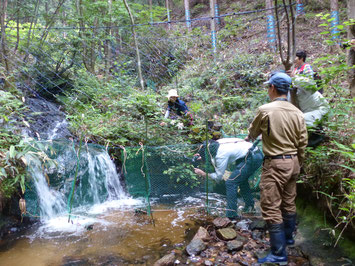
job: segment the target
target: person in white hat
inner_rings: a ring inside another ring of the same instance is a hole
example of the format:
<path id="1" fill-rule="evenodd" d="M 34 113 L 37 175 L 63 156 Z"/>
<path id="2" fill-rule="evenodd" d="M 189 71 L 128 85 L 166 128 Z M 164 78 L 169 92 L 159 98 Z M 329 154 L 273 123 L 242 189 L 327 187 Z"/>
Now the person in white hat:
<path id="1" fill-rule="evenodd" d="M 190 117 L 190 122 L 192 119 L 192 117 L 186 104 L 184 101 L 180 100 L 178 95 L 177 90 L 173 89 L 169 90 L 167 97 L 168 99 L 168 106 L 165 113 L 165 117 L 166 119 L 171 118 L 176 120 L 177 116 L 181 117 L 187 115 L 191 116 Z M 166 125 L 166 123 L 161 121 L 160 125 L 162 126 Z"/>

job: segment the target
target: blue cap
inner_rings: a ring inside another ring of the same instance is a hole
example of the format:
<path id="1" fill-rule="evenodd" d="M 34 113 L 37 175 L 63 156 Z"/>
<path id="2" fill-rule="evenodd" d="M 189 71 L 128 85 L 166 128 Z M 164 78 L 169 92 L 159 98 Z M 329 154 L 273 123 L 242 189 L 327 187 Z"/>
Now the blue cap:
<path id="1" fill-rule="evenodd" d="M 269 80 L 263 84 L 271 84 L 280 89 L 287 90 L 289 90 L 292 82 L 292 79 L 286 74 L 281 72 L 277 72 L 273 74 L 272 74 Z"/>

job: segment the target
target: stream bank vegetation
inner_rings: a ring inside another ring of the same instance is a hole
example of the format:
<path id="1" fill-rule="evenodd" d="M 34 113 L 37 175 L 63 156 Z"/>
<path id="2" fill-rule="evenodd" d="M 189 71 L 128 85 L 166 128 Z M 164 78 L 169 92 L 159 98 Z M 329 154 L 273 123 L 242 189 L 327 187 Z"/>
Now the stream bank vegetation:
<path id="1" fill-rule="evenodd" d="M 188 31 L 183 25 L 155 26 L 146 25 L 135 27 L 141 56 L 141 64 L 145 85 L 143 91 L 137 78 L 135 45 L 129 28 L 130 20 L 123 3 L 116 1 L 96 1 L 94 5 L 86 1 L 60 1 L 55 9 L 43 9 L 36 6 L 34 19 L 25 19 L 32 8 L 18 9 L 12 1 L 8 7 L 9 20 L 6 28 L 2 23 L 3 40 L 1 66 L 3 84 L 0 93 L 1 128 L 0 133 L 0 194 L 2 198 L 11 198 L 14 194 L 23 192 L 27 176 L 25 154 L 30 153 L 39 155 L 40 160 L 46 160 L 43 151 L 47 147 L 39 147 L 30 142 L 26 142 L 21 134 L 23 128 L 27 127 L 26 114 L 26 97 L 42 97 L 60 104 L 67 115 L 71 132 L 76 136 L 84 136 L 90 142 L 116 147 L 121 146 L 137 146 L 140 142 L 154 146 L 180 143 L 195 144 L 206 140 L 206 119 L 220 122 L 226 135 L 244 134 L 251 121 L 256 107 L 267 102 L 267 92 L 261 85 L 271 71 L 283 68 L 277 54 L 269 50 L 266 38 L 265 25 L 258 20 L 226 17 L 220 27 L 217 41 L 218 53 L 211 52 L 208 25 L 203 24 Z M 337 224 L 341 232 L 334 235 L 334 245 L 338 245 L 345 229 L 354 232 L 355 210 L 354 122 L 353 115 L 354 98 L 348 89 L 346 55 L 344 50 L 331 50 L 325 45 L 331 38 L 329 31 L 331 21 L 327 15 L 317 16 L 315 11 L 318 1 L 308 1 L 307 14 L 303 20 L 297 20 L 297 27 L 304 29 L 311 24 L 321 25 L 311 29 L 312 38 L 304 40 L 303 46 L 315 52 L 318 43 L 322 48 L 309 59 L 322 77 L 325 98 L 330 102 L 331 110 L 323 125 L 327 138 L 319 147 L 307 150 L 307 158 L 299 183 L 311 190 L 313 195 Z M 171 88 L 178 89 L 182 99 L 186 101 L 194 117 L 193 126 L 186 122 L 172 123 L 165 127 L 160 126 L 167 103 L 166 94 Z M 151 8 L 137 1 L 130 4 L 136 24 L 166 19 L 164 9 L 156 4 Z M 235 3 L 229 6 L 221 0 L 225 12 L 264 7 L 264 1 L 246 1 L 246 5 Z M 344 31 L 353 21 L 338 26 L 340 41 L 346 37 Z M 177 11 L 176 19 L 181 19 L 177 13 L 182 10 L 181 2 L 172 1 Z M 343 5 L 340 14 L 342 21 L 347 20 Z M 200 3 L 191 8 L 204 10 Z M 194 174 L 190 171 L 187 176 L 194 180 Z M 295 38 L 305 37 L 301 31 Z M 322 27 L 327 28 L 321 36 Z"/>

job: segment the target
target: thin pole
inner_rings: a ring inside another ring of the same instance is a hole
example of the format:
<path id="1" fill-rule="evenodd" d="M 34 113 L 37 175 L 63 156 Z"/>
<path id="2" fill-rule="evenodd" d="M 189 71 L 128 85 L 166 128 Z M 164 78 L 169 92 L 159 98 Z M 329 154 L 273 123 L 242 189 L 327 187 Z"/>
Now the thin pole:
<path id="1" fill-rule="evenodd" d="M 206 175 L 205 179 L 206 197 L 206 209 L 208 214 L 209 212 L 209 201 L 208 196 L 209 192 L 208 181 L 208 168 L 209 160 L 208 143 L 208 120 L 206 117 L 206 123 L 205 121 L 206 129 L 206 137 L 205 146 L 206 144 L 205 153 L 205 159 L 206 157 L 205 164 L 205 171 Z"/>

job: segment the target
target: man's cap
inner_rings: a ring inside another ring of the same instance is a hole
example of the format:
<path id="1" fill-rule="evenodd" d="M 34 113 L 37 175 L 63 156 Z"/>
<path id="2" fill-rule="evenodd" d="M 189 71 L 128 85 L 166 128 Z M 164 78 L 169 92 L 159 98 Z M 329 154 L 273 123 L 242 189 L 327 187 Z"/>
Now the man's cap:
<path id="1" fill-rule="evenodd" d="M 169 90 L 167 97 L 169 100 L 170 98 L 171 97 L 178 97 L 178 95 L 177 90 L 173 89 Z"/>
<path id="2" fill-rule="evenodd" d="M 292 82 L 292 79 L 287 74 L 280 72 L 276 72 L 272 74 L 268 81 L 267 81 L 263 84 L 271 84 L 280 89 L 289 90 Z"/>

